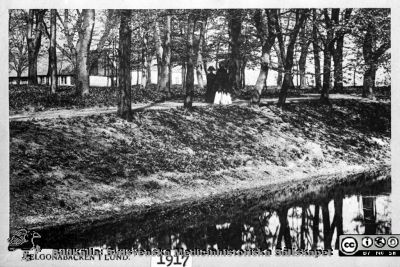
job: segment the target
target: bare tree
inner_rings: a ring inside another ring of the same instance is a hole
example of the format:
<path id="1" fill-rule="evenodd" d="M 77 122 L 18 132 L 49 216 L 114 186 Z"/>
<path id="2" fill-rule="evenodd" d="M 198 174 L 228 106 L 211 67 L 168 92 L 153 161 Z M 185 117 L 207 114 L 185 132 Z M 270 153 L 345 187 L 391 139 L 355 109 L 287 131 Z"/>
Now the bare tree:
<path id="1" fill-rule="evenodd" d="M 26 16 L 25 12 L 21 10 L 10 10 L 9 13 L 9 68 L 15 71 L 17 76 L 17 84 L 20 85 L 21 76 L 24 70 L 28 69 L 28 55 L 26 37 L 26 29 L 27 25 L 25 16 Z"/>
<path id="2" fill-rule="evenodd" d="M 150 54 L 148 51 L 148 41 L 149 37 L 147 32 L 144 32 L 142 38 L 143 43 L 142 46 L 142 66 L 143 64 L 142 72 L 141 85 L 144 90 L 150 81 L 148 81 L 152 78 L 148 75 L 152 72 L 147 70 L 151 67 L 148 65 L 151 65 L 151 61 L 150 59 L 150 63 L 148 58 L 152 56 Z"/>
<path id="3" fill-rule="evenodd" d="M 166 23 L 165 32 L 165 39 L 163 45 L 162 51 L 161 66 L 161 77 L 159 85 L 159 89 L 162 91 L 166 92 L 168 97 L 170 97 L 170 93 L 169 88 L 170 90 L 169 77 L 169 73 L 171 61 L 171 16 L 172 15 L 168 14 L 165 18 L 165 25 Z"/>
<path id="4" fill-rule="evenodd" d="M 157 80 L 158 89 L 160 89 L 161 82 L 162 64 L 162 52 L 163 52 L 161 40 L 161 36 L 159 23 L 156 18 L 154 25 L 155 30 L 154 34 L 155 42 L 156 54 L 158 79 Z"/>
<path id="5" fill-rule="evenodd" d="M 289 35 L 289 39 L 286 51 L 286 55 L 284 55 L 282 49 L 280 49 L 281 57 L 284 58 L 284 62 L 283 62 L 285 73 L 283 82 L 281 90 L 279 95 L 278 106 L 283 106 L 285 103 L 289 87 L 291 87 L 293 83 L 292 80 L 292 71 L 294 55 L 294 50 L 297 37 L 301 27 L 305 21 L 309 11 L 302 9 L 303 10 L 297 9 L 295 12 L 295 24 Z M 279 20 L 278 16 L 277 15 L 275 26 L 276 24 L 276 30 L 279 43 L 281 47 L 284 47 L 283 42 L 282 34 L 280 26 L 278 22 Z"/>
<path id="6" fill-rule="evenodd" d="M 64 33 L 66 40 L 64 46 L 57 44 L 57 47 L 72 64 L 75 74 L 75 80 L 76 94 L 80 94 L 81 96 L 85 96 L 89 94 L 89 54 L 93 31 L 95 18 L 95 9 L 83 9 L 82 11 L 76 10 L 76 17 L 71 10 L 65 9 L 63 13 L 63 19 L 58 12 L 57 16 L 62 26 L 62 32 Z M 78 33 L 78 39 L 75 44 L 75 34 Z"/>
<path id="7" fill-rule="evenodd" d="M 323 12 L 326 30 L 326 36 L 323 41 L 324 45 L 324 49 L 323 78 L 323 84 L 321 94 L 321 99 L 322 103 L 329 104 L 329 94 L 331 74 L 331 66 L 332 54 L 334 47 L 334 25 L 331 17 L 330 17 L 328 9 L 324 9 Z M 340 11 L 337 9 L 332 9 L 331 14 L 332 17 L 336 16 L 336 13 Z"/>
<path id="8" fill-rule="evenodd" d="M 121 20 L 119 32 L 119 48 L 120 52 L 119 57 L 119 79 L 118 102 L 118 108 L 117 112 L 118 116 L 127 120 L 131 121 L 132 117 L 131 104 L 131 36 L 132 38 L 131 20 L 132 10 L 126 9 L 121 11 Z"/>
<path id="9" fill-rule="evenodd" d="M 300 41 L 300 57 L 298 63 L 299 67 L 300 83 L 300 88 L 304 88 L 306 85 L 306 76 L 305 78 L 306 70 L 306 61 L 308 53 L 308 49 L 310 45 L 311 41 L 311 38 L 308 38 L 309 33 L 307 25 L 306 21 L 301 29 L 299 37 Z"/>
<path id="10" fill-rule="evenodd" d="M 262 48 L 261 62 L 261 66 L 259 75 L 256 82 L 255 89 L 252 95 L 251 103 L 259 105 L 261 94 L 268 76 L 269 62 L 271 50 L 275 42 L 276 37 L 275 20 L 277 17 L 277 10 L 273 9 L 266 9 L 264 10 L 257 10 L 254 17 L 255 25 L 257 29 L 257 34 L 260 40 Z"/>
<path id="11" fill-rule="evenodd" d="M 32 9 L 28 11 L 27 20 L 27 30 L 26 35 L 28 50 L 28 84 L 33 85 L 38 85 L 37 76 L 37 63 L 39 51 L 41 46 L 42 32 L 42 25 L 44 16 L 47 10 L 40 9 L 36 10 Z"/>
<path id="12" fill-rule="evenodd" d="M 89 62 L 88 58 L 89 54 L 92 37 L 93 29 L 94 28 L 95 10 L 93 9 L 82 9 L 82 23 L 79 29 L 78 34 L 79 38 L 76 46 L 77 60 L 77 78 L 76 85 L 77 93 L 79 93 L 83 96 L 89 95 Z"/>
<path id="13" fill-rule="evenodd" d="M 315 204 L 314 207 L 314 214 L 312 222 L 312 237 L 313 235 L 312 241 L 313 239 L 312 249 L 317 249 L 318 245 L 319 233 L 319 218 L 320 206 Z"/>
<path id="14" fill-rule="evenodd" d="M 374 90 L 375 86 L 376 71 L 377 71 L 379 64 L 385 53 L 391 46 L 390 29 L 390 9 L 360 9 L 356 15 L 355 13 L 358 32 L 357 30 L 356 35 L 358 42 L 362 47 L 362 51 L 364 59 L 365 65 L 363 88 L 363 97 L 375 98 Z"/>
<path id="15" fill-rule="evenodd" d="M 197 49 L 196 69 L 196 73 L 198 85 L 200 88 L 204 88 L 202 72 L 203 70 L 203 59 L 202 55 L 203 49 L 204 39 L 205 29 L 207 18 L 203 16 L 202 15 L 199 21 L 198 21 L 200 25 L 200 31 L 198 45 Z"/>
<path id="16" fill-rule="evenodd" d="M 50 37 L 49 58 L 49 63 L 50 85 L 50 90 L 51 94 L 55 94 L 57 91 L 58 86 L 57 75 L 57 66 L 56 45 L 56 12 L 58 12 L 54 9 L 51 9 L 50 14 Z"/>
<path id="17" fill-rule="evenodd" d="M 195 28 L 194 26 L 196 22 L 196 21 L 195 17 L 193 13 L 188 14 L 187 33 L 187 53 L 186 76 L 186 95 L 184 103 L 184 107 L 188 109 L 191 109 L 192 107 L 194 91 L 194 65 L 193 61 L 194 51 L 194 44 L 193 44 Z"/>
<path id="18" fill-rule="evenodd" d="M 316 9 L 313 9 L 313 13 L 312 38 L 313 50 L 314 60 L 314 64 L 315 74 L 314 72 L 315 78 L 315 86 L 318 91 L 322 88 L 321 81 L 321 76 L 320 55 L 320 48 L 318 34 L 318 27 L 317 20 L 318 18 Z"/>
<path id="19" fill-rule="evenodd" d="M 352 32 L 348 25 L 352 11 L 352 9 L 345 9 L 342 15 L 341 21 L 339 17 L 339 12 L 334 12 L 332 18 L 334 22 L 336 30 L 335 31 L 335 37 L 336 45 L 333 50 L 334 72 L 334 89 L 339 90 L 339 91 L 343 89 L 343 54 L 344 38 L 346 34 Z"/>
<path id="20" fill-rule="evenodd" d="M 241 64 L 240 45 L 240 41 L 242 21 L 242 10 L 238 9 L 228 9 L 228 22 L 230 42 L 229 41 L 230 49 L 229 75 L 229 81 L 233 90 L 237 91 L 241 87 L 240 82 L 240 70 Z"/>

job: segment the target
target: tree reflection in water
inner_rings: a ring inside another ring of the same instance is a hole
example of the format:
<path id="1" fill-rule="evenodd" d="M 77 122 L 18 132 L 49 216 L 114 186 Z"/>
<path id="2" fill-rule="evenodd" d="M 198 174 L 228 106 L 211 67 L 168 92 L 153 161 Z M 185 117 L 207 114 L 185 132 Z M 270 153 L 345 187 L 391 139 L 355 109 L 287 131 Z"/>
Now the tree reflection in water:
<path id="1" fill-rule="evenodd" d="M 41 248 L 81 248 L 106 246 L 111 248 L 140 249 L 146 250 L 155 249 L 208 249 L 212 250 L 221 249 L 268 249 L 272 250 L 282 248 L 319 249 L 338 248 L 338 235 L 343 234 L 374 234 L 391 232 L 390 191 L 390 179 L 376 184 L 366 186 L 363 182 L 355 186 L 336 187 L 332 190 L 294 197 L 283 202 L 273 201 L 266 202 L 262 199 L 250 199 L 233 203 L 226 202 L 214 203 L 214 207 L 190 206 L 190 211 L 177 209 L 163 212 L 144 213 L 140 216 L 126 218 L 118 222 L 106 222 L 101 224 L 78 228 L 71 230 L 55 228 L 41 233 L 42 238 L 38 241 Z"/>
<path id="2" fill-rule="evenodd" d="M 236 222 L 228 222 L 207 227 L 206 232 L 207 239 L 205 243 L 200 244 L 201 238 L 196 238 L 197 242 L 193 242 L 193 233 L 187 232 L 182 236 L 182 240 L 192 240 L 187 248 L 214 249 L 252 249 L 256 248 L 265 249 L 278 249 L 289 248 L 312 249 L 329 249 L 333 248 L 338 249 L 338 245 L 339 235 L 343 234 L 357 233 L 343 230 L 343 204 L 347 205 L 345 210 L 350 210 L 355 207 L 348 206 L 348 197 L 323 202 L 319 205 L 312 204 L 299 207 L 284 207 L 277 210 L 271 210 L 263 212 L 252 224 L 240 224 Z M 363 206 L 359 212 L 363 212 L 364 216 L 361 222 L 364 226 L 366 234 L 386 233 L 390 233 L 390 219 L 387 212 L 390 201 L 388 195 L 381 195 L 377 196 L 361 197 L 362 203 L 357 203 L 356 207 Z M 159 244 L 153 248 L 163 247 L 164 248 L 179 248 L 183 246 L 164 246 Z M 381 209 L 381 219 L 377 221 L 377 208 Z M 377 198 L 383 204 L 379 207 L 375 206 Z M 354 220 L 360 220 L 360 218 L 355 217 Z"/>
<path id="3" fill-rule="evenodd" d="M 213 250 L 220 249 L 272 249 L 296 248 L 305 249 L 338 249 L 338 242 L 340 234 L 361 233 L 349 230 L 349 226 L 355 221 L 363 225 L 357 229 L 365 228 L 365 234 L 390 233 L 391 220 L 388 213 L 390 201 L 389 195 L 377 195 L 375 196 L 361 197 L 347 196 L 323 201 L 318 204 L 312 204 L 288 207 L 282 207 L 278 209 L 264 211 L 259 215 L 245 223 L 240 219 L 196 229 L 191 228 L 182 233 L 165 234 L 154 238 L 159 241 L 145 248 L 147 249 L 156 248 L 173 249 L 177 248 L 198 249 L 209 249 Z M 343 222 L 343 209 L 350 214 L 356 214 L 350 221 Z M 348 224 L 346 230 L 344 230 L 344 223 Z M 358 214 L 364 214 L 361 219 Z"/>

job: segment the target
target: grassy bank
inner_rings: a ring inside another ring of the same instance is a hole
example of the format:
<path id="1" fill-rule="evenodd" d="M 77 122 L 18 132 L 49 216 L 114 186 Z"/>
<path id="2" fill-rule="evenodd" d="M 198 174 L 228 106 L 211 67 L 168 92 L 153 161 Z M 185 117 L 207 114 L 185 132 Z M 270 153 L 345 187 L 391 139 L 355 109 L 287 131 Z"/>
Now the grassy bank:
<path id="1" fill-rule="evenodd" d="M 49 96 L 50 91 L 49 86 L 41 85 L 36 86 L 20 85 L 9 85 L 9 111 L 10 115 L 27 113 L 50 110 L 98 107 L 112 107 L 117 105 L 117 89 L 109 87 L 90 87 L 90 94 L 84 98 L 75 94 L 75 88 L 71 86 L 60 86 L 56 96 Z M 186 94 L 181 85 L 171 85 L 170 97 L 166 92 L 158 90 L 156 84 L 151 84 L 145 89 L 137 85 L 132 86 L 131 94 L 134 103 L 143 103 L 158 102 L 164 100 L 183 100 Z M 303 94 L 312 93 L 321 93 L 316 89 L 311 87 L 304 89 L 290 89 L 288 92 L 288 97 L 298 97 Z M 240 90 L 240 94 L 234 97 L 241 99 L 250 99 L 255 86 L 247 86 Z M 279 91 L 276 86 L 268 86 L 267 90 L 263 91 L 261 97 L 266 98 L 278 97 Z M 342 91 L 332 90 L 331 93 L 335 93 L 361 95 L 362 88 L 346 87 Z M 196 84 L 194 91 L 194 102 L 204 102 L 204 98 L 206 89 L 199 88 Z M 375 95 L 379 98 L 390 96 L 390 88 L 384 87 L 377 87 Z"/>
<path id="2" fill-rule="evenodd" d="M 40 85 L 38 86 L 24 85 L 9 85 L 9 111 L 10 115 L 18 114 L 28 112 L 43 111 L 47 110 L 62 109 L 84 108 L 93 107 L 109 107 L 117 105 L 117 88 L 105 87 L 90 87 L 90 93 L 87 97 L 83 98 L 75 93 L 75 88 L 72 86 L 60 86 L 56 96 L 49 96 L 50 91 L 49 86 Z M 145 90 L 138 85 L 133 86 L 131 91 L 132 97 L 134 103 L 144 103 L 161 101 L 167 98 L 166 93 L 158 90 L 156 84 L 151 84 Z M 183 99 L 185 92 L 180 85 L 173 85 L 171 89 L 172 99 Z M 205 90 L 195 86 L 194 96 L 196 101 L 203 101 Z"/>
<path id="3" fill-rule="evenodd" d="M 30 227 L 73 222 L 119 214 L 153 205 L 190 199 L 197 200 L 212 195 L 231 192 L 236 189 L 254 188 L 313 176 L 358 173 L 372 168 L 390 164 L 390 103 L 342 100 L 333 102 L 332 109 L 314 102 L 289 105 L 284 111 L 271 105 L 255 109 L 235 106 L 198 108 L 191 112 L 180 109 L 136 113 L 132 122 L 126 122 L 113 115 L 102 115 L 96 116 L 21 122 L 10 122 L 10 181 L 11 227 L 26 226 Z"/>

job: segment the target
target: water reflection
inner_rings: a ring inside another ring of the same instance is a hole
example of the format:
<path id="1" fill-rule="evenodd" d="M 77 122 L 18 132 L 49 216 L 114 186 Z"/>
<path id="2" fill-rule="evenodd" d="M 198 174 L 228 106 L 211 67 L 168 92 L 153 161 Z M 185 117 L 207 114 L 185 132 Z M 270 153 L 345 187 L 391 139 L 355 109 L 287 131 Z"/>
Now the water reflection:
<path id="1" fill-rule="evenodd" d="M 274 203 L 271 207 L 257 206 L 258 200 L 247 201 L 251 204 L 225 203 L 212 207 L 200 207 L 196 210 L 174 210 L 152 214 L 145 214 L 119 222 L 111 222 L 73 230 L 61 229 L 54 229 L 41 233 L 42 237 L 40 245 L 45 248 L 78 248 L 107 246 L 113 248 L 160 249 L 252 249 L 256 248 L 273 250 L 280 248 L 321 249 L 338 248 L 338 235 L 343 234 L 391 234 L 390 190 L 390 179 L 365 186 L 347 186 L 330 189 L 321 194 L 312 194 L 300 199 L 296 199 L 282 203 Z"/>

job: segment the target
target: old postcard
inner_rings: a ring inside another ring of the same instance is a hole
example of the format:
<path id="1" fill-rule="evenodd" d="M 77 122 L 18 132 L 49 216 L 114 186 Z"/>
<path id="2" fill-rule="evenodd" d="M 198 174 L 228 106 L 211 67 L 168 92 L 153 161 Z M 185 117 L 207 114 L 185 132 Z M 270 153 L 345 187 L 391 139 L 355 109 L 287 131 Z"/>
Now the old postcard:
<path id="1" fill-rule="evenodd" d="M 398 24 L 394 2 L 267 3 L 259 2 L 214 3 L 209 1 L 194 4 L 153 1 L 148 3 L 100 2 L 49 3 L 31 2 L 3 4 L 2 13 L 4 62 L 3 113 L 2 128 L 4 201 L 2 205 L 1 266 L 33 264 L 42 265 L 98 264 L 136 266 L 264 266 L 283 264 L 304 264 L 394 266 L 400 253 L 400 233 L 396 173 L 397 152 L 396 107 L 398 93 L 390 86 L 396 81 L 397 57 L 395 28 Z"/>

